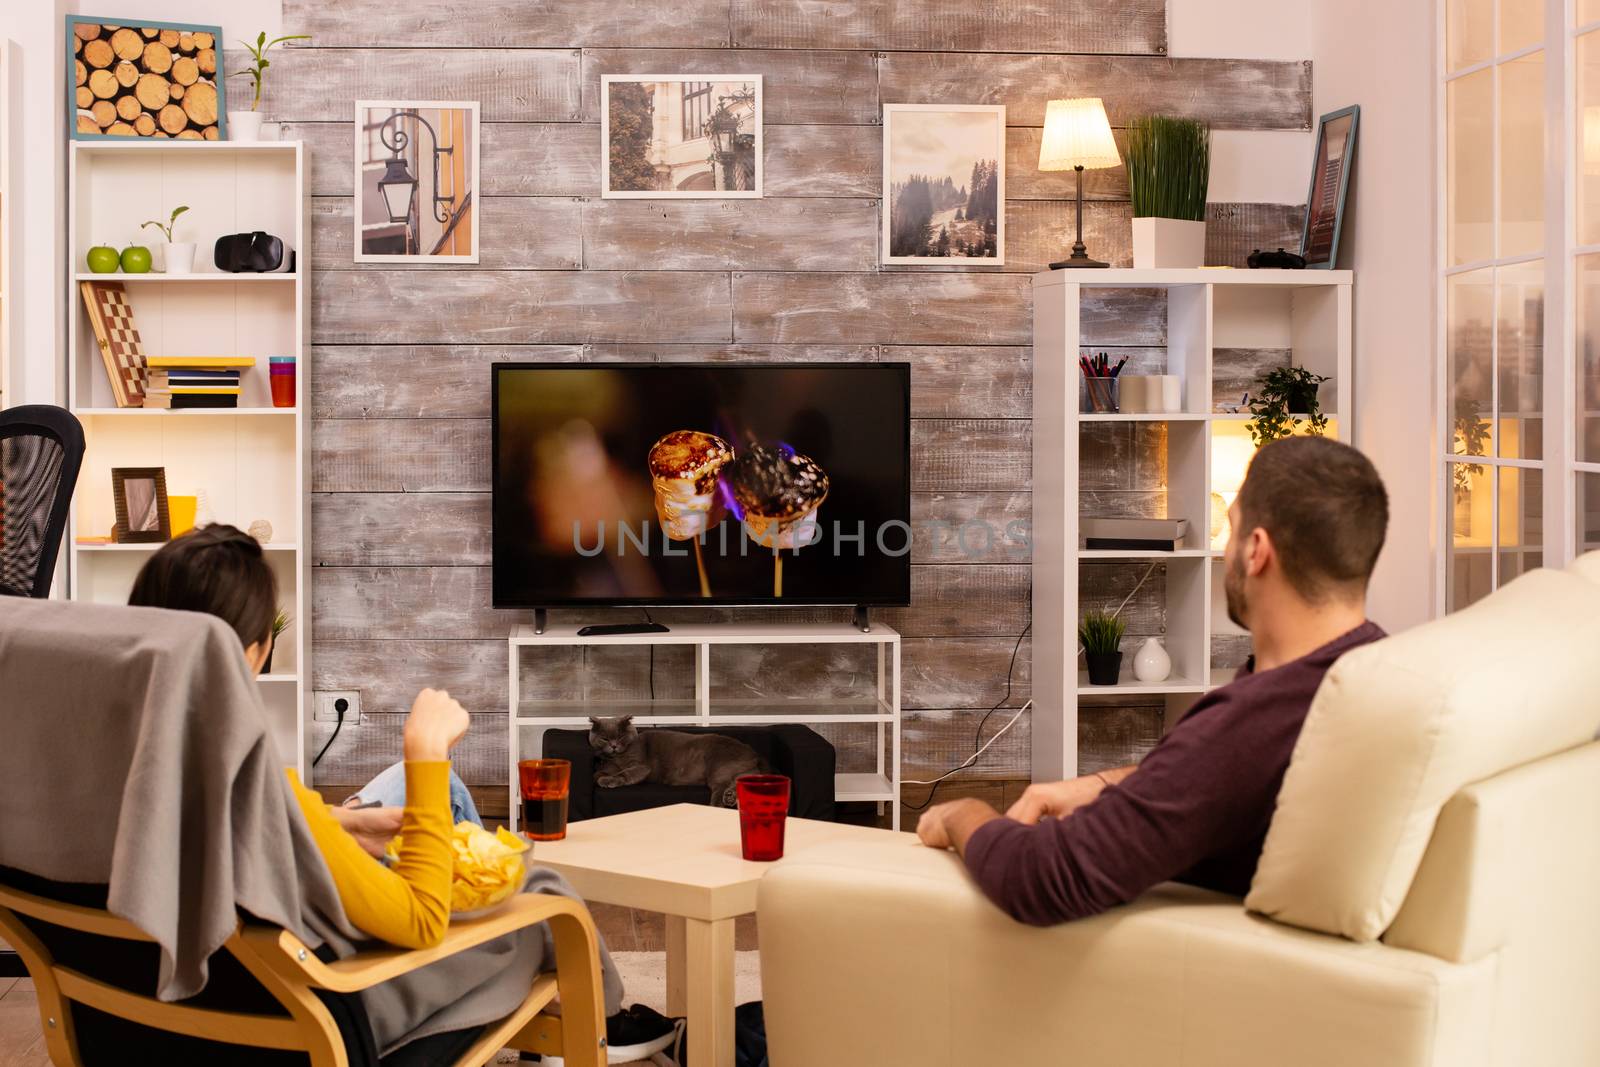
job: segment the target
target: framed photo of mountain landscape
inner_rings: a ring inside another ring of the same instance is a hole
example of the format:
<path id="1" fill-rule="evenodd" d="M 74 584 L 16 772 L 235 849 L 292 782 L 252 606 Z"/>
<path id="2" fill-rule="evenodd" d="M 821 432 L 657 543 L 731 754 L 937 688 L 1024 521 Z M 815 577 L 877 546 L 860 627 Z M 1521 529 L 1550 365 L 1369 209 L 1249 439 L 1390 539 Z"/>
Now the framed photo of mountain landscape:
<path id="1" fill-rule="evenodd" d="M 602 198 L 760 198 L 763 194 L 762 77 L 750 74 L 632 74 L 601 77 Z"/>
<path id="2" fill-rule="evenodd" d="M 216 26 L 68 15 L 65 23 L 68 127 L 74 139 L 145 138 L 216 141 L 226 139 L 226 87 L 221 30 Z"/>
<path id="3" fill-rule="evenodd" d="M 883 193 L 881 259 L 884 264 L 950 264 L 958 262 L 999 265 L 1004 263 L 1005 223 L 1005 107 L 1001 105 L 885 104 L 883 118 Z"/>

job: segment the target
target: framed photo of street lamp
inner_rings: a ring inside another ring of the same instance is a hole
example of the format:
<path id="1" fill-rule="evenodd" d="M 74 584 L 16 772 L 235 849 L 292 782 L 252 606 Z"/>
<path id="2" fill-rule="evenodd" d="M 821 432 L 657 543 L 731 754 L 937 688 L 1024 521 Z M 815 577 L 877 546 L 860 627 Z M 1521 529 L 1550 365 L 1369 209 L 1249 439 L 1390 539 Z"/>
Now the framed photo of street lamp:
<path id="1" fill-rule="evenodd" d="M 635 74 L 601 76 L 602 198 L 762 198 L 763 190 L 762 77 L 748 74 Z"/>
<path id="2" fill-rule="evenodd" d="M 352 222 L 355 263 L 447 264 L 479 262 L 479 104 L 475 102 L 419 101 L 356 101 L 355 108 L 354 182 L 355 194 Z"/>
<path id="3" fill-rule="evenodd" d="M 1004 263 L 1005 227 L 1005 111 L 1004 105 L 885 104 L 883 111 L 883 194 L 881 254 L 883 264 L 948 264 L 958 262 L 999 265 Z"/>

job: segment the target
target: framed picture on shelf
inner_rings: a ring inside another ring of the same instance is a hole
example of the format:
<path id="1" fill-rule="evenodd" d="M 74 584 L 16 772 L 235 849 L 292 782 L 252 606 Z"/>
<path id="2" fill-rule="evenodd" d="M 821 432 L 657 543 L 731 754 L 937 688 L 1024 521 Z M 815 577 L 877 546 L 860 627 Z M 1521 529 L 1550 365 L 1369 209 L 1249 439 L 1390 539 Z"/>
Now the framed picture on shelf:
<path id="1" fill-rule="evenodd" d="M 359 101 L 355 103 L 354 261 L 410 264 L 479 262 L 479 103 L 473 102 L 423 101 Z"/>
<path id="2" fill-rule="evenodd" d="M 116 520 L 115 543 L 160 543 L 171 539 L 171 523 L 164 467 L 119 467 L 111 469 Z"/>
<path id="3" fill-rule="evenodd" d="M 999 265 L 1004 263 L 1005 219 L 1005 107 L 1001 105 L 949 105 L 885 104 L 883 118 L 883 191 L 881 261 L 885 264 L 949 264 L 953 260 Z"/>
<path id="4" fill-rule="evenodd" d="M 1307 201 L 1308 205 L 1301 250 L 1307 268 L 1332 269 L 1336 267 L 1339 237 L 1355 151 L 1359 112 L 1358 104 L 1322 116 L 1319 122 L 1314 161 Z"/>
<path id="5" fill-rule="evenodd" d="M 112 21 L 102 18 L 68 15 L 65 24 L 68 128 L 73 139 L 134 138 L 170 138 L 184 140 L 226 140 L 226 83 L 220 27 L 140 20 Z"/>
<path id="6" fill-rule="evenodd" d="M 762 77 L 748 74 L 687 75 L 675 74 L 653 75 L 603 75 L 601 82 L 602 198 L 760 198 L 763 194 Z"/>

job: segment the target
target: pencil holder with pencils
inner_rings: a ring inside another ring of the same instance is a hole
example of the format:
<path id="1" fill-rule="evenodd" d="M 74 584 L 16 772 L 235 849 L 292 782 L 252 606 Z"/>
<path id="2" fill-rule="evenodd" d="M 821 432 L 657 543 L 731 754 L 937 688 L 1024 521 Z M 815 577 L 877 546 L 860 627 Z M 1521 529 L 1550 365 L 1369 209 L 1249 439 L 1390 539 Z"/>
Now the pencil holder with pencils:
<path id="1" fill-rule="evenodd" d="M 1085 413 L 1119 413 L 1119 374 L 1127 361 L 1126 357 L 1113 365 L 1106 353 L 1095 355 L 1080 356 L 1080 368 L 1084 377 L 1084 389 L 1081 395 L 1080 412 Z"/>

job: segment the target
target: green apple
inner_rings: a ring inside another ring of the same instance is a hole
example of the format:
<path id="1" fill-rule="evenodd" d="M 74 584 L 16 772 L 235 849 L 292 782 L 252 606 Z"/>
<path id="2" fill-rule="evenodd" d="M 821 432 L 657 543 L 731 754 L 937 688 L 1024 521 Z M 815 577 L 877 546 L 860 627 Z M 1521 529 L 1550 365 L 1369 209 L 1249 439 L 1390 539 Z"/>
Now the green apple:
<path id="1" fill-rule="evenodd" d="M 119 264 L 119 257 L 117 252 L 114 248 L 107 246 L 95 246 L 88 251 L 86 257 L 88 269 L 92 272 L 101 274 L 117 272 Z"/>
<path id="2" fill-rule="evenodd" d="M 122 270 L 127 273 L 149 273 L 152 266 L 152 255 L 148 247 L 136 245 L 129 245 L 121 252 L 120 259 Z"/>

